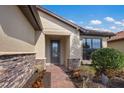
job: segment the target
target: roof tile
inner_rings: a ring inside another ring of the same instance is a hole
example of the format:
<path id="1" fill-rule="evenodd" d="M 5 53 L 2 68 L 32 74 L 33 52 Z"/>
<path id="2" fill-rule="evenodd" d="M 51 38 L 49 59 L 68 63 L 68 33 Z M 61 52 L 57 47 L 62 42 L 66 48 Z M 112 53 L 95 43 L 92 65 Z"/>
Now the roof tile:
<path id="1" fill-rule="evenodd" d="M 108 41 L 109 42 L 116 41 L 124 39 L 124 31 L 119 31 L 121 32 L 117 32 L 115 36 L 111 37 Z"/>

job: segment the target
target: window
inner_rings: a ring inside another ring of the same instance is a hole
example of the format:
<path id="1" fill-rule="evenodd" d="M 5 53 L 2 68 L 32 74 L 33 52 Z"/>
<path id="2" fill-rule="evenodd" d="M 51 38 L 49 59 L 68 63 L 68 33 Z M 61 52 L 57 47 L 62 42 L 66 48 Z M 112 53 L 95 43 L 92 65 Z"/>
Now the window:
<path id="1" fill-rule="evenodd" d="M 82 53 L 83 57 L 84 60 L 89 60 L 91 57 L 91 53 L 97 49 L 102 47 L 102 42 L 101 41 L 103 40 L 99 39 L 90 39 L 86 38 L 82 40 L 83 42 L 82 41 L 83 51 L 83 55 Z"/>
<path id="2" fill-rule="evenodd" d="M 91 48 L 91 39 L 84 39 L 83 43 L 83 47 L 86 48 Z"/>
<path id="3" fill-rule="evenodd" d="M 93 39 L 93 47 L 94 49 L 101 48 L 101 40 L 99 39 Z"/>

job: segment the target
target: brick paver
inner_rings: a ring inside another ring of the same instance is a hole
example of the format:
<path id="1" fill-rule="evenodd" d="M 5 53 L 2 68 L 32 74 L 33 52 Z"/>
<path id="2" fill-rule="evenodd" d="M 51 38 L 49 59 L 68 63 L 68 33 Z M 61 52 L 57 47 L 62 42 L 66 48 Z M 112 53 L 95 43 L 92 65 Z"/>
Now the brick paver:
<path id="1" fill-rule="evenodd" d="M 65 69 L 64 66 L 59 66 L 52 64 L 49 66 L 48 65 L 46 72 L 48 75 L 45 76 L 46 80 L 45 80 L 47 84 L 45 84 L 49 87 L 54 88 L 75 88 L 74 84 L 73 83 L 70 79 L 68 75 L 65 73 Z"/>

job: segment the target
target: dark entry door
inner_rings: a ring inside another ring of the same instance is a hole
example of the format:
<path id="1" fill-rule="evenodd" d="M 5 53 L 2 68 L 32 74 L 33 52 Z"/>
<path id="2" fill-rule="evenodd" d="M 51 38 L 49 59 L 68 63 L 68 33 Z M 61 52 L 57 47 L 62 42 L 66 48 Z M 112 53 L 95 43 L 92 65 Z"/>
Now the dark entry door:
<path id="1" fill-rule="evenodd" d="M 58 64 L 60 64 L 60 41 L 58 40 L 51 40 L 51 63 Z"/>

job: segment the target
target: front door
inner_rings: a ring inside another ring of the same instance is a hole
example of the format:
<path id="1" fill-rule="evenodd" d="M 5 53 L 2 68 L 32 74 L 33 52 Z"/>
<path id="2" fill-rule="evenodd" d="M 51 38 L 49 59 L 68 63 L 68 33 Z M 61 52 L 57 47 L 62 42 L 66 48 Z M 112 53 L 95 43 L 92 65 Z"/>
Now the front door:
<path id="1" fill-rule="evenodd" d="M 51 48 L 51 63 L 58 64 L 60 64 L 60 41 L 58 40 L 51 40 L 51 46 L 50 44 Z"/>

